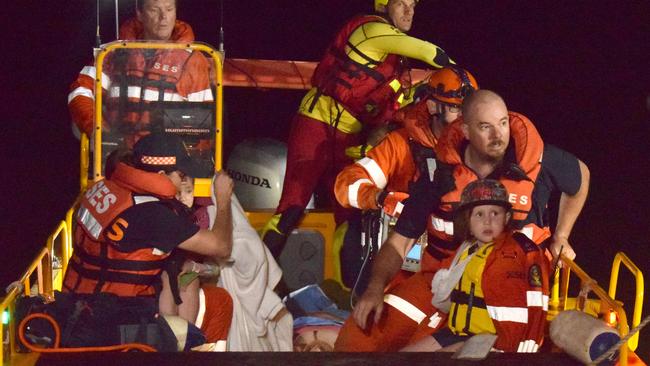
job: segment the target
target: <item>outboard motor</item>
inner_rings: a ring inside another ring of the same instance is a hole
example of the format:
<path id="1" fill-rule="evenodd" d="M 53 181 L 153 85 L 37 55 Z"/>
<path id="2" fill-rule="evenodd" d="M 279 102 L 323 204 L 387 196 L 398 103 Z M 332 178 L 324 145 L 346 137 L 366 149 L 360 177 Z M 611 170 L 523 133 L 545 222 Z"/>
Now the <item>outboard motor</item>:
<path id="1" fill-rule="evenodd" d="M 228 173 L 234 179 L 234 191 L 242 206 L 246 211 L 263 210 L 275 210 L 280 200 L 286 169 L 287 147 L 285 143 L 270 138 L 257 138 L 244 141 L 236 145 L 229 157 L 226 165 Z M 288 289 L 292 291 L 309 284 L 321 283 L 323 279 L 325 246 L 325 239 L 317 230 L 296 228 L 289 236 L 283 251 L 278 261 L 283 271 L 283 278 Z M 314 198 L 313 194 L 307 208 L 314 209 Z"/>
<path id="2" fill-rule="evenodd" d="M 275 209 L 279 203 L 286 169 L 287 147 L 285 143 L 269 138 L 247 139 L 236 145 L 231 154 L 226 165 L 228 173 L 234 181 L 234 191 L 243 208 L 248 211 L 262 209 Z M 306 208 L 314 208 L 313 196 Z"/>

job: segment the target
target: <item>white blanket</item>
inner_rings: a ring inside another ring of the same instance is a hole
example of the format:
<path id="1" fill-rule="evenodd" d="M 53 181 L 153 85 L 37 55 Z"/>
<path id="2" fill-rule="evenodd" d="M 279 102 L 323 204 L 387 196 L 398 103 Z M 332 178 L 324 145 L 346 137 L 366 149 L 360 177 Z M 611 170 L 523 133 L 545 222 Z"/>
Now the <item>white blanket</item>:
<path id="1" fill-rule="evenodd" d="M 282 271 L 268 249 L 250 224 L 243 209 L 233 193 L 232 200 L 233 238 L 233 249 L 229 259 L 220 263 L 221 270 L 218 285 L 227 290 L 233 299 L 233 318 L 228 337 L 228 351 L 293 351 L 293 319 L 288 311 L 283 311 L 284 315 L 274 319 L 284 308 L 281 299 L 273 290 L 282 277 Z M 216 202 L 213 195 L 214 206 L 207 207 L 211 226 L 216 214 Z"/>

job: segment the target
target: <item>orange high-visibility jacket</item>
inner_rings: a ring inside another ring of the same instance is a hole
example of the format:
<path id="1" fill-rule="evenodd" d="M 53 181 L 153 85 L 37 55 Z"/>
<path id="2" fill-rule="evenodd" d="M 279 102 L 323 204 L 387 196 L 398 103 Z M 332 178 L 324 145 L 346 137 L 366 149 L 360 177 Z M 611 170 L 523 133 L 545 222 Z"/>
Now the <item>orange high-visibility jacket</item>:
<path id="1" fill-rule="evenodd" d="M 151 102 L 170 101 L 206 102 L 214 100 L 210 86 L 210 66 L 205 57 L 199 52 L 189 52 L 185 50 L 159 50 L 153 55 L 144 56 L 145 51 L 137 49 L 126 50 L 127 57 L 120 59 L 116 52 L 104 59 L 102 78 L 102 84 L 109 109 L 106 117 L 113 123 L 149 124 L 149 108 Z M 94 81 L 96 77 L 96 69 L 94 65 L 88 65 L 83 68 L 76 79 L 71 85 L 68 97 L 68 107 L 73 121 L 80 130 L 90 135 L 93 131 L 94 117 Z M 127 40 L 142 39 L 142 24 L 136 19 L 130 19 L 120 27 L 120 38 Z M 170 41 L 193 42 L 194 38 L 192 28 L 184 22 L 177 20 Z"/>
<path id="2" fill-rule="evenodd" d="M 136 204 L 165 198 L 169 199 L 174 197 L 176 189 L 172 182 L 165 176 L 155 173 L 144 172 L 120 163 L 117 167 L 110 180 L 101 180 L 89 188 L 84 195 L 77 214 L 74 250 L 64 280 L 64 291 L 85 294 L 107 292 L 126 297 L 143 296 L 154 296 L 156 292 L 154 285 L 158 284 L 164 261 L 168 254 L 150 247 L 129 251 L 124 251 L 114 245 L 114 241 L 118 241 L 129 223 L 114 221 L 121 213 Z"/>
<path id="3" fill-rule="evenodd" d="M 363 210 L 372 209 L 378 209 L 376 198 L 377 194 L 384 190 L 391 192 L 408 192 L 408 184 L 419 176 L 411 144 L 418 144 L 420 149 L 428 149 L 432 152 L 437 140 L 431 130 L 429 123 L 429 115 L 426 108 L 426 103 L 420 102 L 415 105 L 406 107 L 398 112 L 396 120 L 404 125 L 404 128 L 389 133 L 383 141 L 367 153 L 365 157 L 343 169 L 337 177 L 334 189 L 337 200 L 342 206 L 358 208 Z"/>
<path id="4" fill-rule="evenodd" d="M 546 227 L 541 228 L 533 223 L 523 224 L 531 209 L 533 201 L 532 193 L 535 187 L 535 182 L 540 171 L 544 144 L 536 128 L 528 118 L 516 112 L 509 112 L 510 134 L 511 140 L 514 144 L 516 167 L 509 167 L 513 174 L 503 174 L 498 179 L 506 188 L 509 194 L 509 200 L 513 208 L 513 219 L 517 229 L 539 244 L 550 236 L 550 229 Z M 462 117 L 450 125 L 443 133 L 435 148 L 438 159 L 443 163 L 454 165 L 453 175 L 455 183 L 455 189 L 444 195 L 440 203 L 440 210 L 432 215 L 428 223 L 429 232 L 435 234 L 440 240 L 451 241 L 453 236 L 453 212 L 460 202 L 460 195 L 465 186 L 471 182 L 479 179 L 474 172 L 463 163 L 460 151 L 466 140 L 461 129 Z"/>
<path id="5" fill-rule="evenodd" d="M 549 296 L 549 263 L 542 250 L 532 241 L 521 233 L 507 233 L 499 236 L 494 242 L 479 247 L 469 262 L 459 282 L 451 294 L 451 306 L 448 318 L 448 325 L 454 334 L 471 335 L 483 333 L 492 333 L 498 336 L 494 348 L 507 352 L 535 352 L 541 345 L 544 335 L 544 329 Z M 469 253 L 465 250 L 461 257 L 461 261 Z"/>

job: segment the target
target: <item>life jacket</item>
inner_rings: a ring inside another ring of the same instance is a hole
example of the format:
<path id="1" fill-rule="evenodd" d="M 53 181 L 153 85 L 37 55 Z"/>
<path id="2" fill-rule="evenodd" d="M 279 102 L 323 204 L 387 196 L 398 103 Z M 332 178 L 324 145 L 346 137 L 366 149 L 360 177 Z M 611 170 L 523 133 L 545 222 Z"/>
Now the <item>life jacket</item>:
<path id="1" fill-rule="evenodd" d="M 532 208 L 535 182 L 541 169 L 541 163 L 543 151 L 543 140 L 530 120 L 524 116 L 515 112 L 509 112 L 510 128 L 511 139 L 514 143 L 514 147 L 509 145 L 509 149 L 514 148 L 514 162 L 509 162 L 505 159 L 506 165 L 502 167 L 498 179 L 507 189 L 509 196 L 509 201 L 512 205 L 513 221 L 514 227 L 523 233 L 536 243 L 540 244 L 550 236 L 550 230 L 548 226 L 542 226 L 537 222 L 528 222 L 527 218 Z M 436 148 L 437 156 L 442 163 L 454 165 L 453 176 L 455 183 L 455 189 L 442 196 L 439 207 L 434 214 L 428 224 L 432 232 L 436 234 L 440 243 L 449 242 L 453 240 L 453 215 L 460 202 L 460 197 L 463 190 L 469 183 L 478 179 L 477 175 L 463 163 L 461 156 L 465 141 L 461 128 L 462 117 L 450 125 L 444 132 Z"/>
<path id="2" fill-rule="evenodd" d="M 404 60 L 401 56 L 390 54 L 382 61 L 374 60 L 363 53 L 349 42 L 349 38 L 356 29 L 366 23 L 373 22 L 382 22 L 387 23 L 387 19 L 374 15 L 362 15 L 354 18 L 344 25 L 326 51 L 324 56 L 314 72 L 311 82 L 318 89 L 317 93 L 329 96 L 339 103 L 356 118 L 365 124 L 379 124 L 391 119 L 396 110 L 400 107 L 400 102 L 403 98 L 403 87 L 400 78 L 405 68 L 403 64 Z M 367 61 L 364 65 L 351 60 L 346 53 L 347 48 Z M 318 98 L 318 94 L 313 100 L 310 109 L 314 106 Z"/>
<path id="3" fill-rule="evenodd" d="M 483 293 L 481 284 L 484 270 L 488 257 L 494 248 L 495 243 L 488 243 L 478 248 L 465 268 L 462 276 L 456 287 L 452 290 L 450 298 L 451 302 L 451 306 L 448 319 L 448 326 L 453 333 L 459 335 L 471 335 L 484 333 L 495 334 L 496 330 L 488 312 Z M 460 256 L 460 261 L 464 260 L 469 255 L 473 253 L 472 247 L 468 247 Z"/>
<path id="4" fill-rule="evenodd" d="M 105 115 L 109 126 L 118 126 L 119 131 L 126 134 L 137 133 L 149 127 L 150 120 L 163 121 L 164 102 L 200 102 L 213 100 L 208 74 L 209 65 L 202 55 L 187 49 L 168 49 L 164 50 L 144 49 L 126 49 L 115 51 L 105 59 L 104 66 L 110 78 L 106 102 L 107 109 Z M 132 40 L 142 39 L 142 25 L 135 18 L 124 23 L 120 29 L 120 38 Z M 190 42 L 194 40 L 194 35 L 190 26 L 186 23 L 177 20 L 170 41 L 179 42 Z M 198 103 L 191 108 L 202 108 L 202 104 Z M 188 78 L 187 74 L 192 74 L 193 78 Z M 206 104 L 204 108 L 210 108 L 210 104 Z"/>
<path id="5" fill-rule="evenodd" d="M 145 172 L 120 163 L 109 180 L 103 180 L 96 183 L 87 190 L 82 198 L 76 218 L 75 245 L 64 280 L 64 292 L 87 294 L 106 292 L 125 297 L 146 296 L 155 296 L 161 270 L 168 254 L 152 247 L 126 251 L 117 244 L 123 235 L 123 230 L 128 227 L 128 222 L 117 216 L 136 204 L 173 198 L 177 189 L 168 178 L 160 174 Z"/>
<path id="6" fill-rule="evenodd" d="M 431 129 L 430 116 L 425 102 L 417 102 L 419 103 L 409 105 L 399 110 L 395 115 L 394 119 L 397 123 L 402 124 L 408 136 L 408 144 L 411 156 L 416 168 L 412 181 L 416 181 L 421 175 L 428 175 L 433 180 L 432 176 L 435 171 L 436 164 L 435 159 L 436 156 L 434 148 L 438 140 Z"/>

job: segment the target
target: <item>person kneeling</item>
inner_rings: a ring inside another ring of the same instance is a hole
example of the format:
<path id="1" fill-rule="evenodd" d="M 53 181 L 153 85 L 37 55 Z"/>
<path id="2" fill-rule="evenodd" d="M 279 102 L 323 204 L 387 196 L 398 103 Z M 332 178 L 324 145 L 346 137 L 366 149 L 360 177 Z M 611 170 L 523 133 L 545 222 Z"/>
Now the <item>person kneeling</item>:
<path id="1" fill-rule="evenodd" d="M 454 220 L 454 231 L 458 239 L 463 241 L 449 269 L 437 272 L 432 281 L 433 305 L 439 309 L 448 312 L 448 326 L 414 344 L 405 347 L 402 351 L 456 351 L 474 334 L 493 334 L 497 336 L 492 350 L 507 352 L 537 352 L 543 340 L 549 289 L 548 281 L 549 263 L 541 249 L 523 234 L 512 230 L 508 226 L 511 216 L 511 209 L 506 188 L 496 180 L 485 179 L 473 182 L 463 190 L 460 204 Z"/>

